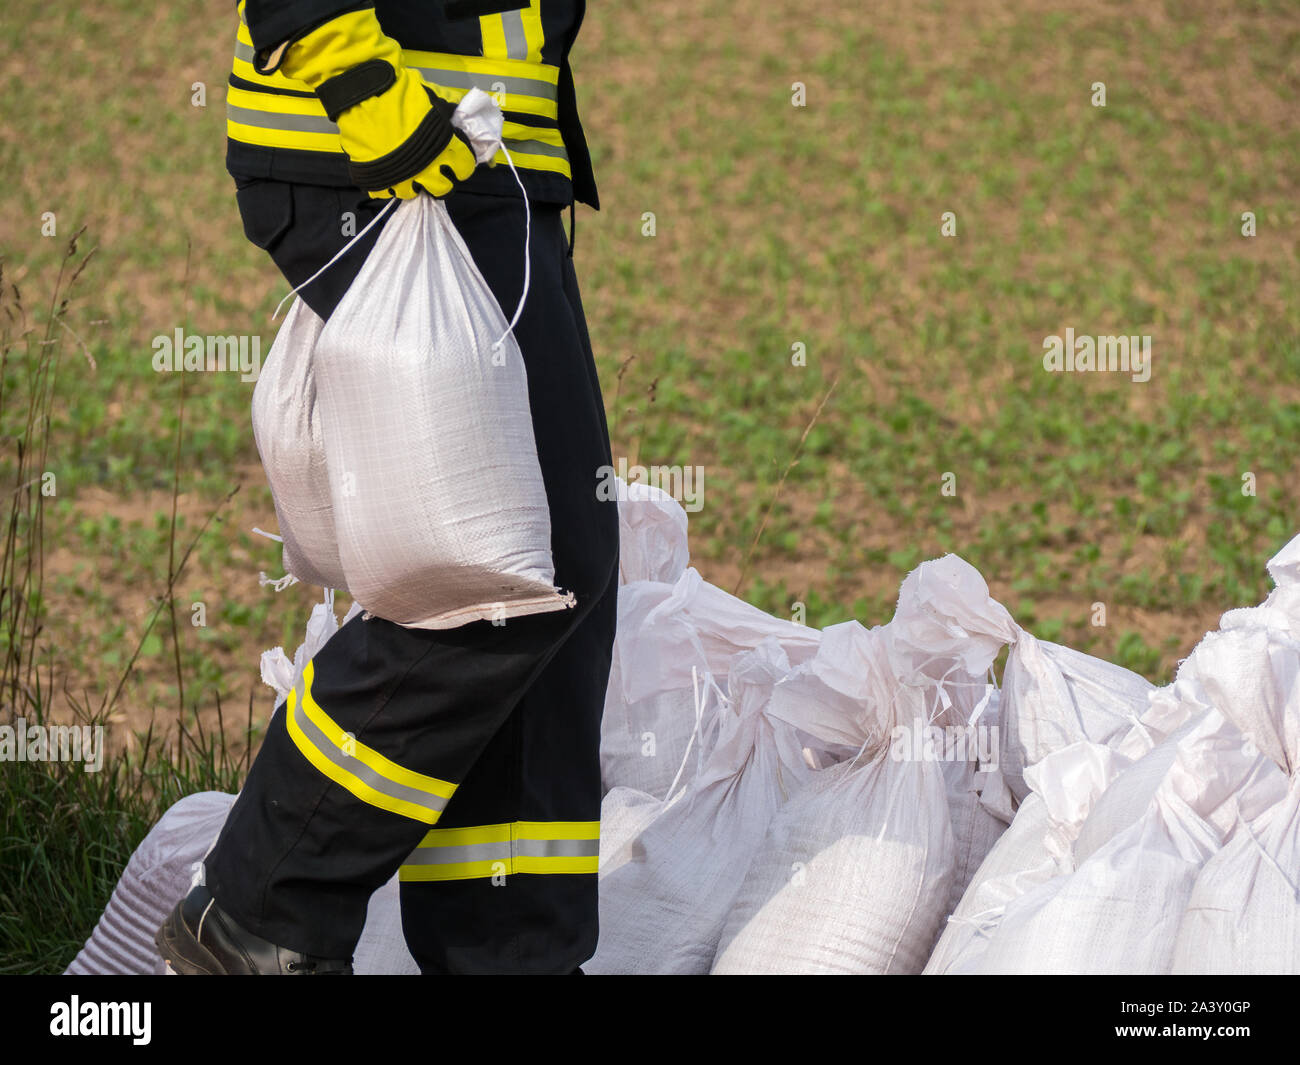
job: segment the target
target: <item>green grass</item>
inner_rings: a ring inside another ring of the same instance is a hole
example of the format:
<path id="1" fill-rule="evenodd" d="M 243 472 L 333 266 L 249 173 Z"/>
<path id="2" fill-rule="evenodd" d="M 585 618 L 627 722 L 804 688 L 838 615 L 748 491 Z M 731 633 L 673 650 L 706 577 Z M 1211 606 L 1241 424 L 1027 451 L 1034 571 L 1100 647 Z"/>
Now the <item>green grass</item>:
<path id="1" fill-rule="evenodd" d="M 225 732 L 180 732 L 164 739 L 149 731 L 139 737 L 137 751 L 128 757 L 108 757 L 98 772 L 87 771 L 80 762 L 0 762 L 0 973 L 61 973 L 80 950 L 97 921 L 130 856 L 166 808 L 187 795 L 206 790 L 237 792 L 248 764 L 231 750 Z M 25 719 L 28 726 L 45 721 L 35 704 Z M 100 718 L 89 714 L 87 723 L 113 729 Z"/>

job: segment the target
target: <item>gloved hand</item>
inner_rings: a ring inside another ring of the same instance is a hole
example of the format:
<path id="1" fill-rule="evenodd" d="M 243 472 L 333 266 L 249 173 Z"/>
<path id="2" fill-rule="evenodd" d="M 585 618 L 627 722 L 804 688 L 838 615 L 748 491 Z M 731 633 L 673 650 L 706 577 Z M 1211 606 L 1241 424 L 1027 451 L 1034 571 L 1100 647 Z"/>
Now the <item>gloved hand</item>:
<path id="1" fill-rule="evenodd" d="M 477 162 L 468 141 L 449 122 L 455 107 L 426 87 L 416 70 L 403 65 L 399 43 L 384 34 L 372 7 L 344 13 L 316 28 L 278 52 L 279 70 L 308 84 L 322 101 L 331 120 L 337 123 L 353 182 L 375 198 L 414 198 L 420 189 L 440 198 L 472 174 Z"/>

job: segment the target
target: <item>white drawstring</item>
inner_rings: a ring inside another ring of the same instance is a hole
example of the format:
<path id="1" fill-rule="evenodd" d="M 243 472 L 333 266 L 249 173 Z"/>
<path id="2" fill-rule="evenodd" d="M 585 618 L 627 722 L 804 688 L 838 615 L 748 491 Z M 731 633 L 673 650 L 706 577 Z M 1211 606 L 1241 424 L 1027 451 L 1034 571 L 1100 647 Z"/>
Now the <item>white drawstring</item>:
<path id="1" fill-rule="evenodd" d="M 494 353 L 499 350 L 507 335 L 510 335 L 522 312 L 530 282 L 530 238 L 531 216 L 530 205 L 526 191 L 508 149 L 501 142 L 499 146 L 523 195 L 526 222 L 525 231 L 524 280 L 520 299 L 517 305 L 516 310 L 505 331 L 492 347 Z"/>
<path id="2" fill-rule="evenodd" d="M 298 578 L 289 573 L 277 578 L 271 578 L 264 572 L 259 572 L 259 586 L 271 586 L 277 593 L 298 582 Z M 253 532 L 266 538 L 283 544 L 283 537 L 269 533 L 254 526 Z"/>
<path id="3" fill-rule="evenodd" d="M 377 215 L 336 254 L 309 278 L 294 288 L 281 300 L 272 316 L 272 322 L 279 316 L 281 310 L 286 302 L 303 288 L 314 281 L 353 247 L 398 201 L 395 196 Z"/>
<path id="4" fill-rule="evenodd" d="M 525 208 L 525 230 L 524 279 L 522 292 L 515 311 L 504 332 L 492 346 L 493 353 L 497 352 L 520 318 L 530 285 L 530 257 L 531 209 L 527 193 L 509 151 L 502 142 L 498 144 L 521 191 Z M 287 301 L 318 278 L 352 248 L 399 201 L 394 197 L 370 222 L 309 278 L 295 287 L 281 300 L 272 316 L 272 322 L 276 319 Z"/>

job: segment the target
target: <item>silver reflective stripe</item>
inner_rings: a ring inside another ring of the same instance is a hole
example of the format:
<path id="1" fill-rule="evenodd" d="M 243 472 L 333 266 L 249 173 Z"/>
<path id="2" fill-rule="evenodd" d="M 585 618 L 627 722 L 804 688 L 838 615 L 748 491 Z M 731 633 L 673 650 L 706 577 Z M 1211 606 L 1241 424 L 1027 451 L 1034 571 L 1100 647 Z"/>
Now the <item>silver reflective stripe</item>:
<path id="1" fill-rule="evenodd" d="M 480 844 L 419 847 L 405 862 L 409 865 L 443 865 L 485 861 L 508 861 L 512 858 L 511 845 L 507 840 Z M 593 839 L 574 840 L 559 839 L 555 840 L 515 840 L 514 854 L 529 857 L 599 857 L 599 840 Z"/>
<path id="2" fill-rule="evenodd" d="M 521 856 L 534 857 L 599 857 L 599 840 L 595 839 L 574 840 L 570 839 L 540 840 L 522 840 L 516 840 L 516 853 Z"/>
<path id="3" fill-rule="evenodd" d="M 324 116 L 297 115 L 274 112 L 259 111 L 227 104 L 227 115 L 230 120 L 239 123 L 262 128 L 321 133 L 339 133 L 337 125 Z"/>
<path id="4" fill-rule="evenodd" d="M 300 698 L 295 698 L 290 706 L 295 722 L 309 742 L 329 760 L 346 772 L 358 778 L 375 790 L 391 798 L 407 802 L 440 814 L 449 800 L 399 783 L 382 777 L 360 760 L 344 754 L 323 734 L 302 708 Z"/>
<path id="5" fill-rule="evenodd" d="M 502 141 L 509 152 L 516 153 L 549 156 L 557 158 L 567 158 L 567 153 L 563 147 L 549 144 L 541 141 L 529 140 L 519 140 L 506 138 Z"/>
<path id="6" fill-rule="evenodd" d="M 552 102 L 557 101 L 557 86 L 544 80 L 512 76 L 492 75 L 481 73 L 447 70 L 429 67 L 414 67 L 426 81 L 450 88 L 467 89 L 475 87 L 489 93 L 503 91 L 507 94 L 524 95 L 547 99 Z"/>
<path id="7" fill-rule="evenodd" d="M 502 16 L 503 28 L 508 58 L 524 60 L 528 59 L 528 44 L 524 33 L 521 10 L 506 11 Z"/>
<path id="8" fill-rule="evenodd" d="M 486 92 L 504 91 L 508 94 L 532 96 L 554 102 L 558 99 L 556 84 L 540 79 L 512 76 L 493 75 L 432 67 L 412 66 L 424 80 L 450 88 L 467 89 L 476 87 Z M 235 57 L 252 65 L 254 60 L 254 49 L 249 45 L 237 41 L 235 47 Z"/>
<path id="9" fill-rule="evenodd" d="M 511 859 L 510 841 L 453 846 L 421 847 L 406 859 L 406 864 L 417 865 L 432 865 L 455 864 L 484 861 L 498 861 L 507 862 Z"/>

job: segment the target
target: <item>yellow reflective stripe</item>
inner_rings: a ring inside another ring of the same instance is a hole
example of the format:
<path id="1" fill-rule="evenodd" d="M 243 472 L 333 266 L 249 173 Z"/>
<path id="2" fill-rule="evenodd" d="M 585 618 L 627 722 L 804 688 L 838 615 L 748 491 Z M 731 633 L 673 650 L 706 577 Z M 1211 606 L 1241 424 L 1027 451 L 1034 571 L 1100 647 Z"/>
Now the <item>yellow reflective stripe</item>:
<path id="1" fill-rule="evenodd" d="M 463 76 L 475 81 L 477 87 L 493 96 L 501 110 L 534 115 L 553 120 L 558 116 L 558 105 L 553 97 L 540 96 L 511 90 L 509 82 L 498 80 L 493 76 L 469 73 Z M 444 79 L 457 77 L 459 72 L 436 71 L 421 67 L 414 67 L 426 84 L 445 99 L 457 104 L 469 90 L 470 85 L 450 85 L 444 80 L 438 80 L 439 74 Z"/>
<path id="2" fill-rule="evenodd" d="M 590 822 L 514 822 L 514 839 L 521 840 L 600 840 L 600 821 Z M 436 834 L 432 832 L 427 835 Z"/>
<path id="3" fill-rule="evenodd" d="M 418 71 L 424 82 L 453 104 L 460 101 L 472 84 L 494 94 L 504 110 L 554 121 L 558 118 L 558 67 L 540 62 L 543 34 L 538 3 L 514 15 L 522 19 L 523 37 L 528 41 L 527 59 L 507 55 L 507 35 L 501 15 L 482 17 L 481 22 L 496 20 L 495 54 L 474 57 L 404 48 L 403 60 Z M 227 135 L 234 141 L 266 147 L 344 154 L 337 126 L 326 118 L 324 107 L 305 83 L 279 73 L 261 75 L 251 66 L 252 43 L 241 5 L 233 69 L 235 76 L 254 85 L 308 94 L 300 96 L 286 96 L 231 86 L 228 91 Z M 509 121 L 502 133 L 516 167 L 571 177 L 571 169 L 559 130 Z M 493 162 L 505 165 L 505 152 L 498 151 Z"/>
<path id="4" fill-rule="evenodd" d="M 600 822 L 523 822 L 431 830 L 399 870 L 399 880 L 410 882 L 457 880 L 516 874 L 552 875 L 557 874 L 594 874 L 598 871 Z"/>
<path id="5" fill-rule="evenodd" d="M 508 874 L 501 861 L 484 861 L 480 862 L 463 863 L 453 866 L 402 866 L 399 871 L 399 882 L 419 882 L 490 878 L 490 877 Z"/>
<path id="6" fill-rule="evenodd" d="M 346 743 L 353 748 L 353 756 L 385 779 L 448 800 L 457 788 L 454 784 L 404 768 L 380 753 L 348 736 L 316 703 L 311 692 L 311 683 L 314 677 L 314 663 L 309 661 L 304 669 L 304 696 L 302 705 L 307 714 L 329 739 L 341 747 Z"/>
<path id="7" fill-rule="evenodd" d="M 563 149 L 563 137 L 558 129 L 531 126 L 520 123 L 505 121 L 503 125 L 502 138 L 508 144 L 511 140 L 526 141 L 534 141 L 559 149 Z"/>
<path id="8" fill-rule="evenodd" d="M 323 106 L 315 97 L 309 98 L 276 95 L 230 86 L 227 96 L 227 105 L 260 112 L 305 116 L 319 119 L 328 122 Z"/>
<path id="9" fill-rule="evenodd" d="M 265 147 L 305 150 L 343 155 L 339 135 L 284 130 L 240 123 L 227 118 L 227 134 L 230 139 L 238 142 Z"/>
<path id="10" fill-rule="evenodd" d="M 493 56 L 470 56 L 437 52 L 428 52 L 405 48 L 402 53 L 404 61 L 409 65 L 424 68 L 457 71 L 509 78 L 533 79 L 558 86 L 559 66 Z"/>
<path id="11" fill-rule="evenodd" d="M 383 809 L 433 825 L 456 789 L 454 784 L 404 768 L 344 732 L 315 701 L 311 692 L 315 666 L 308 662 L 299 688 L 291 692 L 286 705 L 286 723 L 290 736 L 303 754 L 321 772 L 363 801 Z"/>
<path id="12" fill-rule="evenodd" d="M 529 7 L 519 12 L 527 47 L 526 60 L 534 62 L 541 62 L 542 48 L 544 42 L 544 34 L 540 10 L 540 0 L 532 0 Z"/>
<path id="13" fill-rule="evenodd" d="M 337 127 L 328 121 L 318 100 L 274 95 L 230 87 L 227 96 L 227 135 L 233 140 L 262 146 L 289 148 L 341 154 L 342 149 Z"/>
<path id="14" fill-rule="evenodd" d="M 567 178 L 571 178 L 571 167 L 567 158 L 559 158 L 548 156 L 531 154 L 516 150 L 507 143 L 511 153 L 511 158 L 517 168 L 558 173 Z M 493 162 L 503 166 L 507 166 L 505 153 L 498 150 L 493 158 Z"/>
<path id="15" fill-rule="evenodd" d="M 473 845 L 483 843 L 496 843 L 514 840 L 599 840 L 601 822 L 542 822 L 523 821 L 470 827 L 448 827 L 429 830 L 420 844 L 420 848 Z"/>
<path id="16" fill-rule="evenodd" d="M 482 52 L 485 57 L 496 57 L 503 58 L 508 56 L 504 22 L 500 14 L 481 16 L 479 20 L 482 43 Z"/>
<path id="17" fill-rule="evenodd" d="M 428 832 L 419 845 L 420 848 L 452 847 L 469 846 L 485 843 L 510 843 L 512 824 L 504 823 L 484 826 L 435 829 Z"/>

